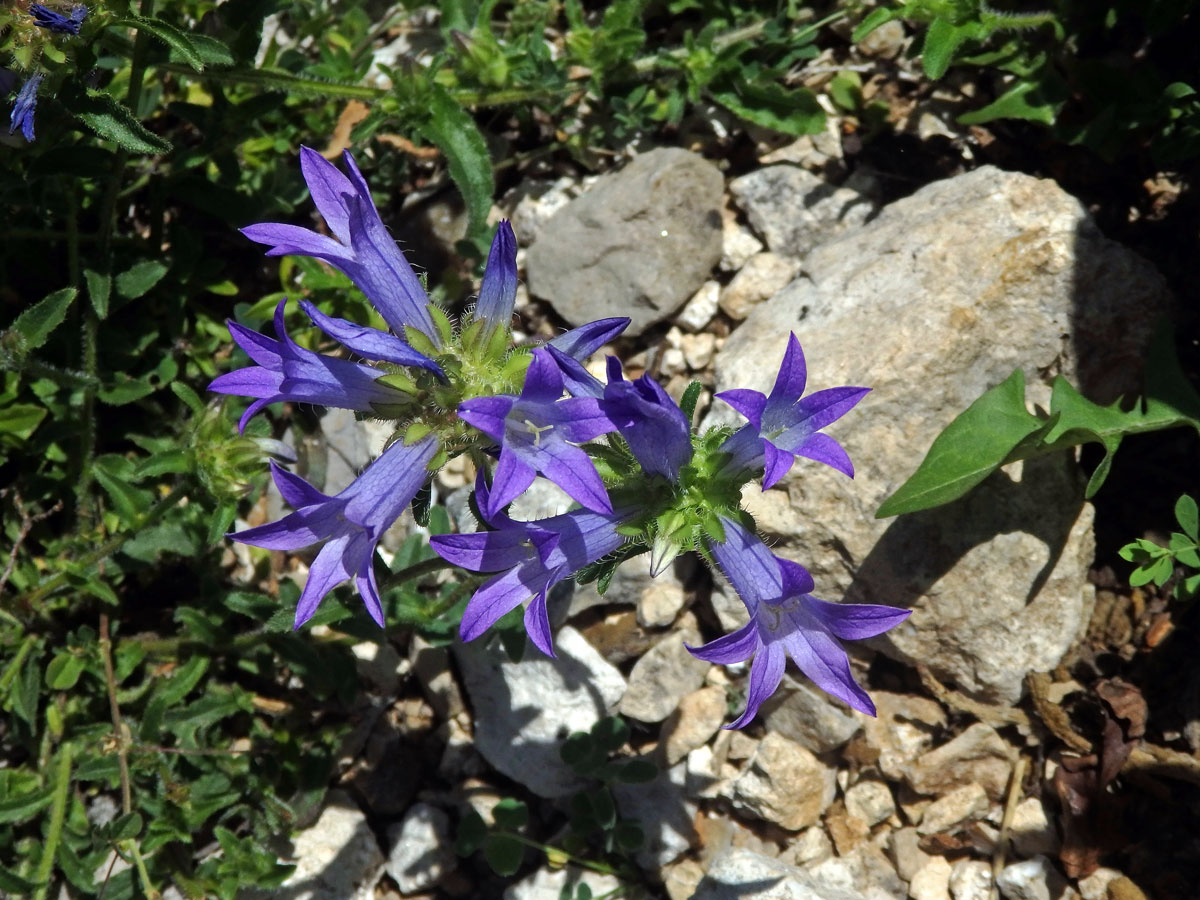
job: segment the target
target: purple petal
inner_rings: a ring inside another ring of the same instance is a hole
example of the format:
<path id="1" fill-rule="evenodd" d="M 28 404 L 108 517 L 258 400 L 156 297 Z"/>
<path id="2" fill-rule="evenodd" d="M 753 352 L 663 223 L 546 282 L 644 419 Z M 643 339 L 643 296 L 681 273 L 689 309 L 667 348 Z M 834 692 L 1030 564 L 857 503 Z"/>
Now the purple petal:
<path id="1" fill-rule="evenodd" d="M 622 333 L 631 321 L 627 316 L 597 320 L 571 330 L 550 340 L 548 344 L 560 350 L 578 361 L 582 361 Z"/>
<path id="2" fill-rule="evenodd" d="M 323 597 L 339 584 L 351 578 L 355 570 L 348 565 L 347 554 L 353 541 L 353 535 L 345 534 L 335 537 L 323 546 L 310 567 L 306 583 L 298 602 L 295 617 L 294 628 L 298 628 L 311 618 Z"/>
<path id="3" fill-rule="evenodd" d="M 883 605 L 861 604 L 841 604 L 824 601 L 809 595 L 802 598 L 810 613 L 821 621 L 836 637 L 846 640 L 857 640 L 873 637 L 883 633 L 898 625 L 909 617 L 912 611 Z"/>
<path id="4" fill-rule="evenodd" d="M 753 656 L 762 643 L 758 633 L 758 623 L 753 618 L 748 624 L 737 630 L 700 647 L 685 645 L 690 653 L 700 659 L 716 664 L 727 665 L 744 661 Z"/>
<path id="5" fill-rule="evenodd" d="M 617 430 L 617 426 L 599 401 L 590 397 L 565 399 L 547 406 L 547 413 L 541 420 L 547 424 L 552 424 L 564 439 L 576 443 L 583 443 L 604 434 Z"/>
<path id="6" fill-rule="evenodd" d="M 768 643 L 761 648 L 751 665 L 750 680 L 746 709 L 738 719 L 724 727 L 728 729 L 740 729 L 749 724 L 755 717 L 761 704 L 773 694 L 781 681 L 786 665 L 786 658 L 783 647 L 776 643 Z"/>
<path id="7" fill-rule="evenodd" d="M 537 529 L 522 527 L 512 527 L 495 531 L 435 536 L 430 541 L 432 548 L 444 559 L 462 568 L 478 572 L 493 572 L 507 569 L 537 557 L 544 561 L 560 539 L 557 535 Z"/>
<path id="8" fill-rule="evenodd" d="M 761 429 L 762 414 L 767 401 L 765 396 L 759 392 L 748 389 L 733 389 L 718 393 L 714 395 L 725 402 L 748 419 L 757 429 Z"/>
<path id="9" fill-rule="evenodd" d="M 292 513 L 277 521 L 248 529 L 228 535 L 231 539 L 254 546 L 275 550 L 294 550 L 308 546 L 330 536 L 337 527 L 337 510 L 333 507 L 324 507 L 319 509 L 306 509 Z"/>
<path id="10" fill-rule="evenodd" d="M 299 226 L 281 223 L 260 223 L 240 229 L 241 233 L 254 242 L 271 246 L 266 255 L 271 256 L 294 255 L 307 255 L 324 260 L 340 268 L 353 260 L 352 250 L 334 239 Z"/>
<path id="11" fill-rule="evenodd" d="M 301 301 L 300 305 L 315 325 L 349 349 L 366 358 L 389 362 L 399 365 L 424 368 L 444 379 L 444 373 L 437 363 L 415 350 L 404 341 L 389 333 L 323 314 L 310 301 Z"/>
<path id="12" fill-rule="evenodd" d="M 550 579 L 545 587 L 534 596 L 524 614 L 524 625 L 531 642 L 542 652 L 551 658 L 555 657 L 547 608 L 547 594 L 549 585 L 560 579 L 555 577 L 556 573 L 552 573 Z"/>
<path id="13" fill-rule="evenodd" d="M 496 516 L 514 499 L 524 493 L 534 481 L 536 474 L 535 469 L 511 451 L 502 451 L 499 461 L 495 470 L 488 500 L 489 505 L 486 514 L 489 518 Z"/>
<path id="14" fill-rule="evenodd" d="M 763 430 L 773 432 L 784 431 L 771 439 L 778 445 L 789 449 L 811 434 L 831 424 L 850 410 L 869 392 L 870 388 L 850 387 L 839 387 L 819 391 L 804 398 L 794 404 L 776 405 L 769 402 L 763 414 Z"/>
<path id="15" fill-rule="evenodd" d="M 604 384 L 586 369 L 583 364 L 551 344 L 545 347 L 558 366 L 563 379 L 564 388 L 573 397 L 581 397 L 600 398 L 604 391 Z"/>
<path id="16" fill-rule="evenodd" d="M 263 399 L 264 398 L 280 396 L 280 390 L 284 377 L 281 372 L 273 371 L 261 366 L 248 366 L 219 376 L 208 385 L 208 390 L 212 392 Z"/>
<path id="17" fill-rule="evenodd" d="M 817 617 L 812 615 L 806 603 L 799 611 L 783 613 L 793 622 L 794 630 L 782 637 L 778 643 L 784 645 L 798 666 L 819 688 L 845 702 L 853 708 L 869 715 L 875 716 L 875 707 L 866 691 L 854 680 L 845 651 Z"/>
<path id="18" fill-rule="evenodd" d="M 709 541 L 709 548 L 726 576 L 753 616 L 760 602 L 780 599 L 782 590 L 782 577 L 779 564 L 764 543 L 735 520 L 722 517 L 721 521 L 725 530 L 726 542 Z"/>
<path id="19" fill-rule="evenodd" d="M 805 358 L 797 337 L 792 333 L 789 338 L 787 349 L 768 401 L 773 404 L 781 402 L 792 403 L 803 395 L 807 375 Z"/>
<path id="20" fill-rule="evenodd" d="M 571 497 L 589 510 L 600 513 L 612 513 L 612 506 L 603 482 L 586 452 L 567 443 L 552 441 L 542 445 L 538 454 L 539 469 L 543 475 L 563 489 Z"/>
<path id="21" fill-rule="evenodd" d="M 271 459 L 270 466 L 272 475 L 275 483 L 281 495 L 287 503 L 297 509 L 326 502 L 331 499 L 301 477 L 283 468 Z"/>
<path id="22" fill-rule="evenodd" d="M 398 440 L 385 449 L 338 497 L 348 500 L 343 513 L 347 520 L 371 531 L 376 538 L 392 524 L 410 503 L 430 475 L 426 468 L 438 450 L 438 440 L 432 435 L 410 445 Z"/>
<path id="23" fill-rule="evenodd" d="M 516 399 L 505 394 L 493 397 L 481 397 L 468 399 L 462 402 L 457 411 L 459 418 L 500 443 L 504 440 L 506 420 L 514 405 Z"/>
<path id="24" fill-rule="evenodd" d="M 272 339 L 231 320 L 227 320 L 226 324 L 234 341 L 256 364 L 265 368 L 277 371 L 281 370 L 281 358 L 287 347 L 280 341 Z"/>
<path id="25" fill-rule="evenodd" d="M 278 395 L 274 397 L 259 399 L 249 405 L 240 418 L 238 425 L 238 430 L 239 434 L 243 434 L 247 425 L 253 416 L 272 403 L 284 399 Z"/>
<path id="26" fill-rule="evenodd" d="M 854 467 L 847 453 L 836 440 L 822 433 L 817 433 L 808 437 L 796 450 L 796 454 L 823 463 L 852 478 L 854 477 Z"/>
<path id="27" fill-rule="evenodd" d="M 374 544 L 372 544 L 356 576 L 356 586 L 359 594 L 372 618 L 381 628 L 385 626 L 384 616 L 381 601 L 379 596 L 374 568 Z"/>
<path id="28" fill-rule="evenodd" d="M 489 332 L 499 329 L 509 329 L 514 310 L 517 285 L 517 268 L 516 264 L 517 242 L 510 223 L 502 219 L 498 226 L 489 252 L 479 296 L 474 312 L 474 318 L 487 322 Z"/>
<path id="29" fill-rule="evenodd" d="M 776 557 L 782 576 L 782 598 L 789 598 L 807 594 L 813 589 L 814 585 L 813 577 L 805 567 L 795 562 L 780 557 Z"/>
<path id="30" fill-rule="evenodd" d="M 763 478 L 763 491 L 773 487 L 788 471 L 795 460 L 793 454 L 779 448 L 769 441 L 763 441 L 765 471 Z"/>
<path id="31" fill-rule="evenodd" d="M 538 593 L 522 581 L 522 567 L 516 567 L 501 574 L 484 583 L 472 597 L 464 611 L 460 629 L 460 636 L 463 641 L 471 641 L 478 637 L 504 615 Z M 545 579 L 550 576 L 539 566 L 537 570 Z"/>
<path id="32" fill-rule="evenodd" d="M 518 402 L 527 403 L 552 403 L 560 398 L 563 392 L 563 381 L 561 373 L 550 354 L 542 348 L 534 350 L 529 368 L 526 373 L 524 385 Z"/>
<path id="33" fill-rule="evenodd" d="M 300 146 L 300 162 L 302 173 L 314 202 L 329 228 L 343 244 L 350 244 L 349 216 L 345 196 L 354 194 L 355 190 L 349 179 L 319 153 L 306 146 Z"/>

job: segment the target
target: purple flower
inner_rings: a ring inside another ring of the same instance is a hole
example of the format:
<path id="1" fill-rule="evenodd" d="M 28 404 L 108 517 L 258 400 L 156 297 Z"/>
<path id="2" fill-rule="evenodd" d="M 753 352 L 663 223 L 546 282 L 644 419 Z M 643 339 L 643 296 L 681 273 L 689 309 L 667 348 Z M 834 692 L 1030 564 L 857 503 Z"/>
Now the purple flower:
<path id="1" fill-rule="evenodd" d="M 241 542 L 270 549 L 293 550 L 326 540 L 313 562 L 296 610 L 295 627 L 299 627 L 313 615 L 321 599 L 336 586 L 352 577 L 371 617 L 383 627 L 383 613 L 373 569 L 374 550 L 383 534 L 410 503 L 427 478 L 426 467 L 438 450 L 438 441 L 431 435 L 409 445 L 397 440 L 349 486 L 335 497 L 326 496 L 303 479 L 272 463 L 272 473 L 282 496 L 297 510 L 276 522 L 228 535 Z"/>
<path id="2" fill-rule="evenodd" d="M 507 504 L 528 488 L 538 472 L 553 481 L 580 504 L 596 512 L 611 513 L 612 509 L 604 484 L 587 454 L 576 445 L 617 429 L 602 409 L 600 401 L 590 398 L 563 399 L 563 378 L 548 351 L 540 348 L 534 351 L 521 394 L 474 398 L 459 404 L 458 415 L 466 422 L 500 442 L 501 450 L 485 515 L 492 518 Z"/>
<path id="3" fill-rule="evenodd" d="M 34 113 L 36 108 L 38 88 L 44 76 L 39 73 L 29 77 L 20 89 L 16 98 L 11 112 L 9 134 L 13 134 L 19 127 L 26 141 L 32 142 L 35 138 L 34 127 Z"/>
<path id="4" fill-rule="evenodd" d="M 646 473 L 665 477 L 673 483 L 677 481 L 680 468 L 690 460 L 693 454 L 689 421 L 677 404 L 648 374 L 631 382 L 624 380 L 620 361 L 611 355 L 607 360 L 608 385 L 604 388 L 602 407 L 612 420 L 619 423 L 619 432 Z"/>
<path id="5" fill-rule="evenodd" d="M 840 387 L 823 390 L 802 398 L 806 382 L 806 366 L 801 346 L 793 332 L 785 356 L 770 396 L 748 389 L 728 390 L 716 395 L 749 419 L 749 424 L 738 431 L 720 448 L 733 455 L 726 469 L 749 470 L 764 467 L 763 489 L 771 488 L 789 470 L 796 456 L 802 456 L 827 464 L 853 478 L 853 466 L 843 448 L 832 438 L 819 432 L 855 406 L 870 389 L 858 387 Z"/>
<path id="6" fill-rule="evenodd" d="M 852 676 L 848 658 L 838 641 L 868 638 L 881 634 L 905 620 L 911 611 L 880 605 L 834 604 L 812 596 L 813 578 L 800 564 L 773 556 L 761 541 L 735 521 L 722 519 L 727 541 L 709 543 L 710 550 L 751 613 L 751 622 L 737 631 L 690 651 L 697 657 L 721 665 L 753 659 L 746 711 L 726 728 L 742 728 L 754 718 L 761 704 L 775 691 L 781 681 L 788 655 L 817 686 L 865 714 L 875 715 L 874 703 Z"/>
<path id="7" fill-rule="evenodd" d="M 614 317 L 594 321 L 561 334 L 547 342 L 547 346 L 555 348 L 576 361 L 582 361 L 622 333 L 631 321 L 628 317 Z"/>
<path id="8" fill-rule="evenodd" d="M 432 537 L 431 546 L 445 560 L 472 571 L 500 573 L 483 584 L 466 605 L 459 633 L 464 642 L 476 639 L 507 612 L 529 601 L 523 622 L 531 640 L 545 655 L 554 656 L 546 601 L 549 589 L 585 566 L 618 549 L 626 539 L 616 529 L 631 516 L 627 510 L 604 514 L 580 510 L 533 522 L 518 522 L 501 513 L 484 516 L 498 530 Z M 476 497 L 481 512 L 488 507 L 488 492 L 481 478 L 476 487 Z"/>
<path id="9" fill-rule="evenodd" d="M 288 400 L 369 412 L 408 400 L 403 392 L 376 381 L 388 373 L 363 364 L 317 354 L 298 345 L 287 335 L 284 323 L 285 300 L 281 300 L 275 311 L 274 328 L 281 340 L 273 340 L 232 321 L 227 323 L 233 338 L 257 365 L 239 369 L 217 377 L 208 387 L 214 392 L 257 398 L 246 410 L 239 423 L 239 431 L 243 431 L 249 420 L 270 403 Z"/>
<path id="10" fill-rule="evenodd" d="M 35 3 L 30 6 L 29 11 L 33 17 L 36 25 L 60 34 L 79 35 L 80 27 L 88 12 L 87 7 L 80 5 L 74 6 L 69 16 L 65 16 L 41 4 Z"/>
<path id="11" fill-rule="evenodd" d="M 301 168 L 314 202 L 334 237 L 330 237 L 299 226 L 275 223 L 255 224 L 241 230 L 255 242 L 272 245 L 267 256 L 299 254 L 323 260 L 348 275 L 366 295 L 396 334 L 403 336 L 405 326 L 411 326 L 424 334 L 437 346 L 441 342 L 429 310 L 429 299 L 412 269 L 387 231 L 372 200 L 369 189 L 349 152 L 342 154 L 349 173 L 349 178 L 313 149 L 301 147 Z"/>
<path id="12" fill-rule="evenodd" d="M 517 285 L 516 237 L 508 220 L 500 220 L 486 264 L 479 297 L 474 310 L 474 317 L 487 323 L 487 334 L 493 333 L 498 329 L 508 332 L 514 310 Z"/>

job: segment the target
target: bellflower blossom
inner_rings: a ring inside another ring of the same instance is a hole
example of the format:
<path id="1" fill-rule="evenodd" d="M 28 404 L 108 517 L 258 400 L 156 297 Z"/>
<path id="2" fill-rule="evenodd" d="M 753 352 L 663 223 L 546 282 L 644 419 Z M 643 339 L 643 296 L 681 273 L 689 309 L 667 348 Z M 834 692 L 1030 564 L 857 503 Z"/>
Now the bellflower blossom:
<path id="1" fill-rule="evenodd" d="M 382 627 L 384 620 L 373 567 L 375 549 L 383 534 L 411 502 L 428 477 L 427 466 L 438 450 L 438 440 L 431 435 L 410 444 L 397 440 L 349 486 L 334 498 L 323 494 L 305 480 L 272 463 L 272 473 L 282 496 L 296 511 L 275 522 L 228 535 L 232 539 L 255 546 L 279 550 L 295 550 L 325 540 L 311 567 L 297 607 L 294 626 L 298 628 L 312 616 L 322 598 L 336 586 L 352 577 L 370 615 Z"/>
<path id="2" fill-rule="evenodd" d="M 508 330 L 514 311 L 518 277 L 516 262 L 517 247 L 515 235 L 509 222 L 503 219 L 498 225 L 485 266 L 483 279 L 473 316 L 486 324 L 486 331 L 489 335 L 499 330 Z"/>
<path id="3" fill-rule="evenodd" d="M 35 138 L 34 125 L 34 116 L 37 100 L 37 92 L 44 75 L 37 73 L 29 77 L 22 86 L 15 99 L 10 118 L 9 134 L 12 134 L 19 128 L 26 141 L 32 142 Z"/>
<path id="4" fill-rule="evenodd" d="M 84 5 L 75 5 L 69 15 L 64 15 L 38 3 L 30 5 L 29 11 L 36 25 L 47 29 L 55 33 L 73 35 L 79 35 L 81 25 L 89 12 Z"/>
<path id="5" fill-rule="evenodd" d="M 727 390 L 716 395 L 747 418 L 750 423 L 732 435 L 723 448 L 733 456 L 727 466 L 729 470 L 764 468 L 763 489 L 770 488 L 786 474 L 798 455 L 824 463 L 853 478 L 853 466 L 844 449 L 834 439 L 819 431 L 838 419 L 855 406 L 870 389 L 858 387 L 840 387 L 823 390 L 802 398 L 807 376 L 804 354 L 794 332 L 790 337 L 784 359 L 770 395 L 747 389 Z"/>
<path id="6" fill-rule="evenodd" d="M 605 487 L 587 453 L 575 445 L 616 430 L 617 426 L 604 412 L 599 401 L 589 398 L 563 398 L 563 380 L 558 367 L 545 348 L 535 349 L 520 396 L 504 395 L 468 399 L 459 406 L 458 413 L 461 419 L 501 443 L 500 454 L 485 515 L 492 516 L 528 488 L 538 472 L 552 481 L 579 503 L 595 512 L 608 513 L 613 511 Z"/>
<path id="7" fill-rule="evenodd" d="M 687 648 L 698 658 L 723 665 L 752 659 L 746 710 L 726 728 L 742 728 L 754 718 L 761 704 L 776 690 L 782 678 L 788 655 L 818 687 L 864 713 L 875 716 L 875 706 L 864 689 L 853 678 L 847 656 L 837 639 L 854 640 L 877 636 L 904 621 L 912 611 L 879 605 L 838 604 L 820 600 L 809 593 L 815 585 L 811 576 L 801 565 L 772 555 L 766 545 L 737 521 L 722 519 L 726 541 L 709 541 L 711 552 L 750 612 L 750 622 L 740 629 L 699 648 Z"/>
<path id="8" fill-rule="evenodd" d="M 361 289 L 397 335 L 403 336 L 406 325 L 420 331 L 437 346 L 440 338 L 429 309 L 429 299 L 414 272 L 383 224 L 366 183 L 349 152 L 342 154 L 349 177 L 311 148 L 302 147 L 300 152 L 302 172 L 313 199 L 334 238 L 298 226 L 279 223 L 256 224 L 242 229 L 242 233 L 255 242 L 271 245 L 268 256 L 305 255 L 323 260 L 343 272 Z M 345 343 L 351 349 L 369 355 L 353 344 Z"/>
<path id="9" fill-rule="evenodd" d="M 321 355 L 297 345 L 286 333 L 284 322 L 285 300 L 280 300 L 274 315 L 274 327 L 281 340 L 273 340 L 230 320 L 227 324 L 235 341 L 257 365 L 238 369 L 217 377 L 208 387 L 213 392 L 258 398 L 246 410 L 239 423 L 239 431 L 243 432 L 249 420 L 270 403 L 288 400 L 375 413 L 407 399 L 407 394 L 377 381 L 387 373 L 367 365 Z"/>
<path id="10" fill-rule="evenodd" d="M 533 644 L 550 657 L 554 654 L 546 601 L 550 589 L 588 564 L 616 551 L 626 540 L 616 529 L 632 515 L 627 509 L 603 514 L 581 509 L 534 522 L 518 522 L 501 513 L 482 512 L 489 507 L 488 492 L 481 475 L 476 488 L 477 505 L 494 531 L 434 536 L 429 543 L 442 558 L 469 571 L 498 573 L 475 592 L 463 613 L 459 634 L 464 642 L 476 639 L 510 610 L 528 602 L 523 622 Z"/>

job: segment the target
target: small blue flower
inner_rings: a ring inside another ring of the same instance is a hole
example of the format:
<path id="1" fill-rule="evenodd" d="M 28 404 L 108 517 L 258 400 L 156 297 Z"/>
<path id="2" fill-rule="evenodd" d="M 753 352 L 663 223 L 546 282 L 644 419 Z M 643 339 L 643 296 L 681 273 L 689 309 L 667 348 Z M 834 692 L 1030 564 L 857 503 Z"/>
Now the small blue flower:
<path id="1" fill-rule="evenodd" d="M 294 550 L 322 541 L 326 542 L 313 561 L 296 610 L 295 628 L 310 619 L 322 598 L 341 582 L 352 578 L 372 618 L 381 626 L 385 625 L 373 567 L 375 548 L 383 535 L 405 509 L 429 476 L 425 469 L 438 450 L 438 440 L 430 435 L 410 445 L 397 440 L 343 491 L 333 498 L 323 494 L 303 479 L 271 463 L 273 476 L 283 498 L 297 510 L 278 521 L 228 535 L 235 540 L 267 549 Z"/>
<path id="2" fill-rule="evenodd" d="M 604 413 L 600 401 L 592 398 L 563 398 L 563 379 L 558 367 L 545 348 L 535 350 L 520 396 L 504 395 L 469 399 L 458 406 L 459 417 L 500 443 L 501 450 L 485 515 L 493 516 L 530 486 L 538 472 L 553 481 L 580 504 L 596 512 L 611 513 L 612 509 L 605 487 L 588 454 L 576 445 L 617 429 L 617 425 Z"/>
<path id="3" fill-rule="evenodd" d="M 547 655 L 554 656 L 546 600 L 550 589 L 585 566 L 617 550 L 626 540 L 616 529 L 633 515 L 629 510 L 603 514 L 580 510 L 533 522 L 517 522 L 502 513 L 488 515 L 488 490 L 481 476 L 476 485 L 477 504 L 494 531 L 436 536 L 430 542 L 433 549 L 447 561 L 471 571 L 498 573 L 475 592 L 463 613 L 459 636 L 465 641 L 475 640 L 508 611 L 528 602 L 524 618 L 526 630 L 535 646 Z"/>
<path id="4" fill-rule="evenodd" d="M 632 382 L 625 380 L 619 360 L 611 355 L 607 360 L 608 384 L 604 387 L 602 408 L 619 426 L 619 431 L 645 473 L 662 476 L 673 483 L 678 481 L 680 469 L 690 461 L 693 453 L 689 421 L 681 409 L 659 384 L 646 374 Z"/>
<path id="5" fill-rule="evenodd" d="M 25 140 L 31 142 L 35 139 L 34 126 L 34 113 L 36 108 L 38 88 L 44 76 L 39 73 L 29 77 L 21 88 L 14 102 L 10 118 L 9 134 L 13 134 L 20 127 Z"/>
<path id="6" fill-rule="evenodd" d="M 793 333 L 770 396 L 748 389 L 727 390 L 716 395 L 746 417 L 750 422 L 733 435 L 721 449 L 732 454 L 726 469 L 752 470 L 760 467 L 764 469 L 763 488 L 769 488 L 785 475 L 797 455 L 822 462 L 853 478 L 852 462 L 839 443 L 820 431 L 850 410 L 869 392 L 869 388 L 841 387 L 822 390 L 803 398 L 807 374 L 803 353 L 797 337 Z"/>
<path id="7" fill-rule="evenodd" d="M 486 333 L 490 335 L 498 330 L 509 331 L 514 310 L 517 285 L 517 268 L 516 261 L 517 247 L 515 235 L 509 222 L 503 219 L 498 226 L 487 260 L 480 292 L 474 311 L 474 318 L 486 322 Z"/>
<path id="8" fill-rule="evenodd" d="M 33 17 L 36 25 L 47 29 L 54 33 L 74 35 L 79 35 L 81 25 L 88 13 L 87 7 L 80 5 L 74 6 L 69 16 L 65 16 L 41 4 L 35 3 L 30 6 L 30 13 Z"/>
<path id="9" fill-rule="evenodd" d="M 687 648 L 697 657 L 720 665 L 752 660 L 746 710 L 726 728 L 741 728 L 753 720 L 761 704 L 775 691 L 781 681 L 789 656 L 818 687 L 867 715 L 876 715 L 873 702 L 851 673 L 848 658 L 838 641 L 863 639 L 881 634 L 904 621 L 912 611 L 879 605 L 829 603 L 810 595 L 815 582 L 801 565 L 772 555 L 766 545 L 743 526 L 729 519 L 722 519 L 726 542 L 710 541 L 709 549 L 750 612 L 751 620 L 746 626 L 699 648 Z"/>

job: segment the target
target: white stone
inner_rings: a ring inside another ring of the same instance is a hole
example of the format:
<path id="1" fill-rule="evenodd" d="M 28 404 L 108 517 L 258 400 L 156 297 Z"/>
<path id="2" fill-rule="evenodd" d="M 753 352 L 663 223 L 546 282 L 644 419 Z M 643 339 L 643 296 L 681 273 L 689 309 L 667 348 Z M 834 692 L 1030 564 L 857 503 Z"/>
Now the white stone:
<path id="1" fill-rule="evenodd" d="M 663 628 L 672 624 L 684 607 L 687 595 L 682 585 L 675 578 L 663 577 L 654 580 L 642 590 L 637 602 L 637 622 L 644 628 Z"/>
<path id="2" fill-rule="evenodd" d="M 993 880 L 990 864 L 984 861 L 963 859 L 953 863 L 950 879 L 950 889 L 953 900 L 990 900 Z"/>
<path id="3" fill-rule="evenodd" d="M 860 844 L 847 854 L 829 858 L 808 867 L 808 871 L 829 886 L 849 891 L 862 900 L 895 900 L 904 896 L 905 886 L 885 856 L 871 844 Z"/>
<path id="4" fill-rule="evenodd" d="M 635 861 L 645 869 L 655 869 L 674 861 L 687 851 L 695 837 L 694 819 L 697 809 L 696 804 L 687 800 L 685 794 L 688 767 L 684 761 L 662 772 L 652 782 L 637 784 L 617 784 L 611 789 L 618 808 L 623 817 L 639 821 L 645 833 L 646 841 L 635 857 Z"/>
<path id="5" fill-rule="evenodd" d="M 834 851 L 831 840 L 822 827 L 814 826 L 804 830 L 785 850 L 780 856 L 781 860 L 797 866 L 803 866 L 820 862 L 832 856 Z"/>
<path id="6" fill-rule="evenodd" d="M 620 888 L 621 882 L 613 876 L 598 873 L 574 867 L 560 869 L 542 868 L 506 889 L 503 895 L 504 900 L 560 900 L 565 888 L 571 892 L 567 896 L 575 896 L 578 884 L 585 884 L 591 889 L 593 898 L 611 894 Z"/>
<path id="7" fill-rule="evenodd" d="M 1108 900 L 1108 887 L 1111 882 L 1123 876 L 1121 872 L 1112 868 L 1100 867 L 1085 878 L 1081 878 L 1077 883 L 1082 900 Z"/>
<path id="8" fill-rule="evenodd" d="M 743 848 L 730 848 L 715 857 L 693 896 L 693 900 L 864 900 L 863 896 L 851 889 L 829 884 L 810 872 L 788 865 L 776 859 Z"/>
<path id="9" fill-rule="evenodd" d="M 347 795 L 334 791 L 327 796 L 327 805 L 315 824 L 294 836 L 291 858 L 297 867 L 277 891 L 297 900 L 371 900 L 384 865 L 384 858 L 365 816 Z"/>
<path id="10" fill-rule="evenodd" d="M 445 874 L 456 866 L 457 859 L 454 850 L 448 815 L 442 810 L 425 803 L 415 803 L 405 814 L 402 820 L 388 828 L 388 841 L 391 848 L 386 864 L 386 871 L 396 882 L 402 894 L 416 893 L 435 886 Z"/>
<path id="11" fill-rule="evenodd" d="M 834 798 L 835 788 L 834 772 L 804 747 L 772 731 L 759 744 L 756 752 L 734 785 L 734 804 L 788 830 L 797 831 L 815 824 Z"/>
<path id="12" fill-rule="evenodd" d="M 1047 857 L 1039 856 L 1028 860 L 1006 866 L 997 877 L 996 882 L 1005 900 L 1058 900 L 1066 886 L 1066 882 Z"/>
<path id="13" fill-rule="evenodd" d="M 890 818 L 897 811 L 890 788 L 881 781 L 865 780 L 851 786 L 845 793 L 844 800 L 847 813 L 865 822 L 869 826 L 873 826 Z"/>
<path id="14" fill-rule="evenodd" d="M 1004 795 L 1009 781 L 1013 751 L 995 729 L 982 723 L 975 723 L 952 740 L 924 754 L 913 764 L 904 768 L 904 775 L 912 787 L 920 793 L 928 795 L 942 795 L 953 789 L 973 783 L 980 785 L 991 799 L 998 800 Z"/>
<path id="15" fill-rule="evenodd" d="M 676 631 L 667 635 L 637 661 L 630 673 L 627 690 L 619 705 L 620 714 L 646 722 L 658 722 L 667 718 L 677 707 L 684 696 L 702 685 L 710 663 L 693 656 L 686 648 L 687 634 Z M 693 637 L 688 643 L 696 643 Z"/>
<path id="16" fill-rule="evenodd" d="M 587 731 L 601 718 L 611 713 L 624 693 L 626 681 L 617 669 L 603 659 L 573 627 L 564 626 L 554 635 L 557 659 L 545 658 L 533 650 L 519 663 L 510 662 L 501 647 L 490 645 L 486 638 L 454 645 L 455 656 L 475 714 L 475 748 L 498 770 L 543 797 L 557 797 L 573 792 L 584 784 L 559 757 L 560 742 L 572 731 Z"/>
<path id="17" fill-rule="evenodd" d="M 1050 856 L 1057 854 L 1060 843 L 1055 826 L 1050 821 L 1041 798 L 1030 797 L 1021 801 L 1015 809 L 1008 833 L 1017 854 L 1022 857 L 1032 857 L 1040 854 Z"/>
<path id="18" fill-rule="evenodd" d="M 979 819 L 986 815 L 989 807 L 988 795 L 980 785 L 972 783 L 957 789 L 935 800 L 925 811 L 918 826 L 918 832 L 923 835 L 927 835 L 950 831 L 968 822 Z"/>
<path id="19" fill-rule="evenodd" d="M 727 714 L 726 693 L 722 688 L 715 686 L 705 686 L 683 697 L 675 710 L 664 723 L 660 738 L 668 764 L 673 765 L 704 744 L 715 734 L 724 722 Z"/>
<path id="20" fill-rule="evenodd" d="M 717 339 L 715 335 L 706 332 L 692 335 L 683 335 L 681 339 L 681 348 L 688 366 L 694 372 L 704 371 L 714 359 L 717 346 Z"/>
<path id="21" fill-rule="evenodd" d="M 705 327 L 717 313 L 719 306 L 719 299 L 721 286 L 716 280 L 705 281 L 676 316 L 674 321 L 680 326 L 695 331 L 699 331 Z"/>
<path id="22" fill-rule="evenodd" d="M 722 271 L 734 272 L 740 269 L 748 259 L 764 249 L 762 242 L 747 228 L 737 222 L 735 216 L 727 216 L 724 221 L 722 255 L 719 266 Z M 713 315 L 717 311 L 714 304 Z"/>
<path id="23" fill-rule="evenodd" d="M 916 873 L 911 880 L 909 887 L 909 897 L 913 900 L 950 900 L 949 883 L 951 872 L 951 863 L 943 857 L 932 857 L 927 864 Z"/>
<path id="24" fill-rule="evenodd" d="M 799 267 L 795 260 L 769 252 L 763 252 L 751 257 L 721 292 L 719 303 L 721 310 L 733 320 L 738 321 L 745 319 L 752 309 L 786 286 L 796 275 Z"/>
<path id="25" fill-rule="evenodd" d="M 860 719 L 845 705 L 813 687 L 811 683 L 785 674 L 779 688 L 762 706 L 760 714 L 769 728 L 817 753 L 824 753 L 842 746 L 860 729 Z"/>

